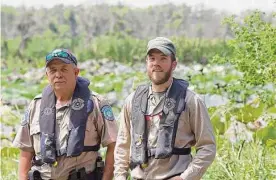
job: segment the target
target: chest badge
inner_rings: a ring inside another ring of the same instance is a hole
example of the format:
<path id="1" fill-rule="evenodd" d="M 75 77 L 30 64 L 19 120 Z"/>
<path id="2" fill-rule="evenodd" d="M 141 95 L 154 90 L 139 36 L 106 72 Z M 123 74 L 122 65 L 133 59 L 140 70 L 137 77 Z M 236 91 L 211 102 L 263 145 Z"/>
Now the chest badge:
<path id="1" fill-rule="evenodd" d="M 75 110 L 81 110 L 84 106 L 84 100 L 80 98 L 76 98 L 78 99 L 74 99 L 72 103 L 72 109 Z"/>
<path id="2" fill-rule="evenodd" d="M 171 98 L 167 98 L 165 101 L 165 106 L 169 111 L 173 109 L 175 107 L 176 101 L 175 100 Z"/>
<path id="3" fill-rule="evenodd" d="M 46 115 L 47 116 L 53 113 L 53 109 L 49 107 L 46 107 L 43 112 L 45 116 Z"/>

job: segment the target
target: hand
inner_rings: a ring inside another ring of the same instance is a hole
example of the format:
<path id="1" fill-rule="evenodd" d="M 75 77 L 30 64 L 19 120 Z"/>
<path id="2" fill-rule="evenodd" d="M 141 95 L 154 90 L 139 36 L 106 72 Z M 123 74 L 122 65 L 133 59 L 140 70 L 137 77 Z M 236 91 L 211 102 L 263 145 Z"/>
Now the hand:
<path id="1" fill-rule="evenodd" d="M 176 176 L 169 179 L 170 180 L 183 180 L 180 176 Z"/>

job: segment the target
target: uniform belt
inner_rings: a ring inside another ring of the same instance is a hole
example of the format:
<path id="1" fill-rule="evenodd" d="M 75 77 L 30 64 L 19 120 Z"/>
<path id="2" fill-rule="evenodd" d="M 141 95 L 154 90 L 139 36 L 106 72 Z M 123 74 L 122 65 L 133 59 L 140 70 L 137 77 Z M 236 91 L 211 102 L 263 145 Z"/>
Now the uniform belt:
<path id="1" fill-rule="evenodd" d="M 191 152 L 191 148 L 173 148 L 172 154 L 175 155 L 189 155 Z M 155 148 L 153 149 L 149 149 L 147 150 L 148 156 L 149 157 L 155 156 L 156 152 L 156 149 Z"/>
<path id="2" fill-rule="evenodd" d="M 86 179 L 96 180 L 96 171 L 94 170 L 93 172 L 87 173 L 86 174 L 85 168 L 82 168 L 76 171 L 76 170 L 71 171 L 69 174 L 68 180 L 88 180 Z"/>

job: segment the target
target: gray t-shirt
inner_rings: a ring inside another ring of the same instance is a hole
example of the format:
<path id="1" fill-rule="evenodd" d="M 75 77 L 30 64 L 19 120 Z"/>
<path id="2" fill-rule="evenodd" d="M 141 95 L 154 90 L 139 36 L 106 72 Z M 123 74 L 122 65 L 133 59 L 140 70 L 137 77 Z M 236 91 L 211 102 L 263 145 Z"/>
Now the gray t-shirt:
<path id="1" fill-rule="evenodd" d="M 148 148 L 155 148 L 156 146 L 157 141 L 157 137 L 159 126 L 160 119 L 162 115 L 162 111 L 165 100 L 165 97 L 166 91 L 162 92 L 152 92 L 149 96 L 146 114 L 147 129 L 148 137 Z"/>

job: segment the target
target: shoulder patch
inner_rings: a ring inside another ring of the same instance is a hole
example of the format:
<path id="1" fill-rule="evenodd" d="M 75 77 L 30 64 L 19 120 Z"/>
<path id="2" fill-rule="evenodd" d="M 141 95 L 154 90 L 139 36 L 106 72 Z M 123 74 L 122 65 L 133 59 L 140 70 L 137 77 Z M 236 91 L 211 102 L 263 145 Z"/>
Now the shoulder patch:
<path id="1" fill-rule="evenodd" d="M 21 126 L 25 126 L 28 122 L 29 124 L 29 110 L 26 110 L 24 115 L 21 120 Z"/>
<path id="2" fill-rule="evenodd" d="M 111 121 L 113 121 L 115 119 L 113 114 L 112 109 L 110 105 L 104 105 L 101 109 L 101 111 L 103 115 L 104 119 Z"/>
<path id="3" fill-rule="evenodd" d="M 94 99 L 95 97 L 98 101 L 102 101 L 101 102 L 105 100 L 105 98 L 99 94 L 97 94 L 93 93 Z"/>

